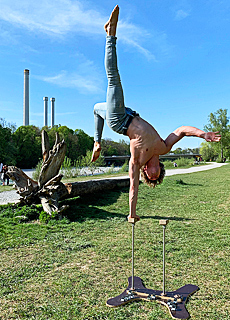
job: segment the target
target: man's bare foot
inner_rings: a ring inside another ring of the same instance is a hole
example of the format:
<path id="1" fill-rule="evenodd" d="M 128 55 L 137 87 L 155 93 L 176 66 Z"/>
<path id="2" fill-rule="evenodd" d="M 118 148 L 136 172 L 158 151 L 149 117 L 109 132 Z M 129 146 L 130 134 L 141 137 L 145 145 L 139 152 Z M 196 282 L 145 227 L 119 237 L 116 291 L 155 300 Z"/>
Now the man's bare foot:
<path id="1" fill-rule="evenodd" d="M 104 28 L 108 36 L 115 36 L 116 34 L 117 23 L 118 21 L 119 9 L 118 5 L 116 5 L 112 12 L 110 17 L 108 21 L 105 25 Z"/>
<path id="2" fill-rule="evenodd" d="M 95 162 L 99 157 L 101 149 L 101 146 L 99 142 L 95 142 L 94 145 L 92 157 L 91 162 Z"/>

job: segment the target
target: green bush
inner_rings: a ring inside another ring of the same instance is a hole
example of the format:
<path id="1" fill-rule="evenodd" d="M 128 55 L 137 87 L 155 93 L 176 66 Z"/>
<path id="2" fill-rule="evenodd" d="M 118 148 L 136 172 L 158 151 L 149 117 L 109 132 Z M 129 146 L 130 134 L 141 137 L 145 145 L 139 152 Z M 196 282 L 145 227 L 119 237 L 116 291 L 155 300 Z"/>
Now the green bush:
<path id="1" fill-rule="evenodd" d="M 109 174 L 113 174 L 115 172 L 114 169 L 114 164 L 112 164 L 108 171 L 105 173 Z"/>
<path id="2" fill-rule="evenodd" d="M 52 215 L 49 215 L 49 214 L 42 210 L 39 216 L 39 221 L 43 223 L 47 223 L 51 220 L 57 220 L 58 218 L 58 212 L 52 212 Z"/>
<path id="3" fill-rule="evenodd" d="M 38 219 L 42 209 L 41 205 L 30 205 L 32 206 L 25 205 L 23 206 L 19 204 L 20 205 L 11 205 L 1 206 L 0 209 L 0 216 L 2 217 L 6 217 L 16 219 L 21 221 L 25 221 Z"/>
<path id="4" fill-rule="evenodd" d="M 61 168 L 61 172 L 63 175 L 64 179 L 73 178 L 77 177 L 79 175 L 80 167 L 79 169 L 80 165 L 79 162 L 75 161 L 74 162 L 74 166 L 72 166 L 71 158 L 65 157 Z"/>
<path id="5" fill-rule="evenodd" d="M 163 162 L 165 169 L 171 169 L 175 166 L 173 166 L 173 162 L 168 160 L 167 160 Z"/>
<path id="6" fill-rule="evenodd" d="M 124 161 L 126 162 L 124 163 L 119 171 L 121 173 L 129 172 L 129 168 L 128 161 Z"/>
<path id="7" fill-rule="evenodd" d="M 35 170 L 32 175 L 32 178 L 36 181 L 38 181 L 39 176 L 43 162 L 42 158 L 41 161 L 40 159 L 37 165 L 36 164 Z"/>
<path id="8" fill-rule="evenodd" d="M 192 159 L 184 158 L 180 158 L 176 160 L 176 162 L 179 168 L 180 167 L 190 166 L 194 164 L 194 160 Z"/>

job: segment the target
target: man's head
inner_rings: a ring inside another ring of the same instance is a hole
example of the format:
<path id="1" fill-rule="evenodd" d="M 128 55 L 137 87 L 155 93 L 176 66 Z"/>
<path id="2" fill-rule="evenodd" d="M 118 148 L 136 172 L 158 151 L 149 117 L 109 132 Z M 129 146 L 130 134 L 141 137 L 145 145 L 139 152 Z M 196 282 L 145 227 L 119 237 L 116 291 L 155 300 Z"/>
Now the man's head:
<path id="1" fill-rule="evenodd" d="M 141 169 L 141 174 L 144 181 L 147 185 L 154 188 L 157 184 L 161 184 L 163 180 L 165 175 L 165 171 L 163 163 L 159 162 L 159 165 L 154 167 L 148 168 L 148 166 L 143 166 Z"/>

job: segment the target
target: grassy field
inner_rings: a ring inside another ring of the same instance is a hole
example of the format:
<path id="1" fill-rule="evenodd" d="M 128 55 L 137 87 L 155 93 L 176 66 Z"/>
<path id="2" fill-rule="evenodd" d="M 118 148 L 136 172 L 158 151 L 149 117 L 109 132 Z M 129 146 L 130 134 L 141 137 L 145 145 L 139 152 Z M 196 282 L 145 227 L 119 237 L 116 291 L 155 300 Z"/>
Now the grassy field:
<path id="1" fill-rule="evenodd" d="M 166 320 L 171 318 L 166 307 L 154 302 L 134 302 L 118 308 L 110 308 L 106 306 L 106 301 L 122 292 L 127 286 L 127 280 L 131 273 L 131 227 L 126 220 L 128 213 L 128 188 L 77 198 L 65 201 L 70 207 L 66 213 L 66 218 L 60 221 L 51 221 L 47 224 L 40 224 L 37 219 L 27 223 L 20 223 L 13 218 L 14 208 L 0 205 L 0 319 L 40 319 L 60 319 L 99 320 L 103 319 L 116 320 L 132 319 L 139 320 Z M 162 229 L 158 220 L 166 218 L 170 220 L 166 230 L 166 290 L 171 291 L 189 283 L 198 285 L 200 290 L 192 296 L 187 304 L 187 308 L 192 318 L 201 320 L 206 319 L 217 320 L 230 319 L 230 218 L 229 214 L 230 202 L 230 165 L 194 174 L 172 176 L 165 179 L 164 183 L 153 190 L 141 183 L 137 210 L 142 219 L 135 226 L 135 275 L 142 278 L 147 288 L 162 290 Z"/>

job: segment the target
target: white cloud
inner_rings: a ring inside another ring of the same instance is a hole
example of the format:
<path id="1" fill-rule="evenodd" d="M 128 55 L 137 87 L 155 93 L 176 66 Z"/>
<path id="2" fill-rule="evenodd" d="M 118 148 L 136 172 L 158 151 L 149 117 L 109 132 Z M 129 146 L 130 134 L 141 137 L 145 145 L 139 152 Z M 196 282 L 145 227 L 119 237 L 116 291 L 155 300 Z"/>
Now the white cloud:
<path id="1" fill-rule="evenodd" d="M 60 73 L 53 76 L 37 76 L 35 77 L 39 79 L 46 82 L 57 85 L 61 87 L 72 88 L 76 88 L 83 93 L 98 93 L 105 92 L 101 89 L 103 88 L 102 81 L 100 76 L 93 75 L 89 73 L 89 75 L 83 75 L 79 73 L 75 72 L 74 72 L 70 74 L 64 70 L 60 72 Z"/>
<path id="2" fill-rule="evenodd" d="M 79 32 L 80 31 L 88 30 L 90 26 L 95 28 L 90 32 L 97 33 L 101 17 L 95 10 L 84 10 L 80 2 L 79 1 L 61 0 L 43 0 L 37 1 L 23 0 L 19 1 L 9 0 L 0 0 L 1 9 L 0 14 L 0 19 L 8 22 L 14 25 L 26 28 L 32 31 L 37 31 L 52 34 L 63 35 L 71 31 Z"/>
<path id="3" fill-rule="evenodd" d="M 118 26 L 117 35 L 119 39 L 120 40 L 129 45 L 135 48 L 149 60 L 156 60 L 155 56 L 149 50 L 145 48 L 140 44 L 141 40 L 148 38 L 150 35 L 147 31 L 130 23 L 125 22 L 127 21 L 120 20 Z"/>
<path id="4" fill-rule="evenodd" d="M 78 33 L 87 35 L 104 34 L 104 23 L 108 20 L 108 15 L 104 16 L 98 11 L 91 8 L 87 8 L 85 3 L 78 0 L 38 0 L 40 1 L 22 0 L 18 1 L 12 0 L 0 0 L 0 19 L 17 28 L 23 28 L 35 33 L 42 33 L 54 37 L 64 37 Z M 126 22 L 121 19 L 119 22 L 118 29 L 119 38 L 126 43 L 135 48 L 149 59 L 155 60 L 154 55 L 141 44 L 146 38 L 150 36 L 144 29 L 130 23 Z"/>
<path id="5" fill-rule="evenodd" d="M 175 20 L 182 20 L 188 17 L 189 15 L 189 13 L 181 9 L 179 10 L 177 10 L 175 16 Z"/>

